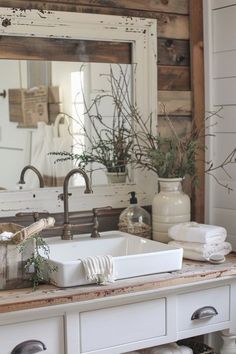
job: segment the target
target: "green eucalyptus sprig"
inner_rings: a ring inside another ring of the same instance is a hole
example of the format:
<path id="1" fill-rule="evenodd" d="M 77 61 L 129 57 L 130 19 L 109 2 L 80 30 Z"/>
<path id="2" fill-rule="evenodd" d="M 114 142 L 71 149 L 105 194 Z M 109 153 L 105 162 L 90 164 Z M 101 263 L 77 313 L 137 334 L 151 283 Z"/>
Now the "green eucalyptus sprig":
<path id="1" fill-rule="evenodd" d="M 38 234 L 35 234 L 21 243 L 19 247 L 19 252 L 23 253 L 23 252 L 33 244 L 34 244 L 34 251 L 28 259 L 27 259 L 24 267 L 25 273 L 30 274 L 29 280 L 32 284 L 33 290 L 36 290 L 40 283 L 48 281 L 48 274 L 56 270 L 56 267 L 50 266 L 47 261 L 50 252 L 49 247 L 45 240 Z M 47 272 L 44 271 L 47 270 Z"/>

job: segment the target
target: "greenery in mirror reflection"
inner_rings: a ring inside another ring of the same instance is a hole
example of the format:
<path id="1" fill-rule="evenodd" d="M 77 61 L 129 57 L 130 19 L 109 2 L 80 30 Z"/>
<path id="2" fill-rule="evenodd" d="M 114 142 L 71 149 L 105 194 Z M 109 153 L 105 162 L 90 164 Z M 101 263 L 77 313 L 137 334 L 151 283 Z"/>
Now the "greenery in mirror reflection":
<path id="1" fill-rule="evenodd" d="M 110 87 L 110 91 L 105 91 L 95 96 L 91 104 L 87 103 L 83 89 L 81 88 L 83 96 L 84 106 L 85 110 L 83 115 L 85 119 L 82 119 L 78 113 L 76 117 L 71 117 L 79 126 L 79 135 L 83 138 L 81 143 L 81 139 L 74 143 L 73 152 L 62 151 L 60 152 L 50 152 L 51 155 L 59 156 L 55 162 L 62 162 L 66 160 L 73 160 L 75 164 L 84 169 L 89 169 L 93 170 L 102 168 L 101 165 L 105 168 L 107 172 L 126 173 L 127 169 L 133 158 L 132 153 L 134 142 L 134 130 L 129 128 L 132 124 L 132 112 L 130 109 L 133 105 L 131 100 L 129 87 L 131 80 L 127 65 L 125 70 L 123 67 L 118 65 L 118 74 L 115 74 L 111 65 L 109 74 L 100 74 L 106 77 Z M 112 113 L 108 120 L 101 112 L 102 104 L 108 102 L 112 108 Z M 94 167 L 93 163 L 98 163 L 98 167 Z"/>

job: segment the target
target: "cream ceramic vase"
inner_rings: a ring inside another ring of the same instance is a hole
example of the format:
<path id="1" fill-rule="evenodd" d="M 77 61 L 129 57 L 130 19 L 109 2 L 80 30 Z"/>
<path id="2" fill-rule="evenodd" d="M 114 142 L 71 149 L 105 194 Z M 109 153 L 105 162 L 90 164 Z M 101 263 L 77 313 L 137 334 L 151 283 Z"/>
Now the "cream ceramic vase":
<path id="1" fill-rule="evenodd" d="M 160 188 L 160 192 L 156 194 L 153 200 L 152 207 L 152 220 L 153 238 L 154 240 L 166 243 L 171 240 L 168 236 L 168 229 L 173 225 L 178 223 L 190 221 L 190 200 L 189 196 L 182 191 L 182 178 L 159 178 L 158 180 Z"/>

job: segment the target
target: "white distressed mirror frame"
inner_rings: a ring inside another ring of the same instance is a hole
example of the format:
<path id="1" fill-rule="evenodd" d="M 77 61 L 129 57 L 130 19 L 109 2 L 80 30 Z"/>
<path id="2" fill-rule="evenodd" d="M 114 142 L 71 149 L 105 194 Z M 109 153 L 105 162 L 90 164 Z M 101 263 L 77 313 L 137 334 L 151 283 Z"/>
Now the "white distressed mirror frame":
<path id="1" fill-rule="evenodd" d="M 0 8 L 1 19 L 0 36 L 28 36 L 54 38 L 76 39 L 110 41 L 128 42 L 132 44 L 132 62 L 136 67 L 133 82 L 134 96 L 138 107 L 143 116 L 147 117 L 151 113 L 155 119 L 157 115 L 157 35 L 156 20 L 152 19 L 94 14 L 30 10 L 25 10 L 5 8 Z M 134 184 L 93 186 L 93 195 L 83 195 L 83 187 L 75 187 L 71 188 L 72 195 L 70 199 L 70 211 L 89 210 L 93 207 L 101 207 L 107 205 L 114 207 L 127 207 L 128 192 L 135 190 L 139 197 L 140 204 L 149 206 L 157 187 L 155 177 L 139 170 L 134 170 Z M 38 211 L 63 212 L 63 203 L 58 200 L 58 195 L 63 191 L 61 187 L 30 190 L 14 191 L 1 191 L 0 196 L 0 217 L 11 216 L 20 211 Z M 10 24 L 5 27 L 6 23 Z"/>

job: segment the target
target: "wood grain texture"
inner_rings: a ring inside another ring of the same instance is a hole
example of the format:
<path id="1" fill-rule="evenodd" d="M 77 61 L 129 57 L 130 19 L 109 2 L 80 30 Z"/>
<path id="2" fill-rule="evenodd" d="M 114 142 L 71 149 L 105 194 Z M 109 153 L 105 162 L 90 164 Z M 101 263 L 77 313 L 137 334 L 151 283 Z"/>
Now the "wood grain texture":
<path id="1" fill-rule="evenodd" d="M 7 247 L 4 245 L 0 246 L 0 279 L 0 289 L 4 289 L 6 285 L 6 280 L 7 274 L 6 265 Z"/>
<path id="2" fill-rule="evenodd" d="M 165 110 L 169 116 L 191 116 L 192 111 L 191 102 L 191 91 L 160 91 L 158 92 L 159 112 L 160 116 L 162 113 L 162 105 L 164 105 L 165 109 Z"/>
<path id="3" fill-rule="evenodd" d="M 165 66 L 159 66 L 158 69 L 158 89 L 160 90 L 175 91 L 186 91 L 190 90 L 190 68 L 188 67 Z"/>
<path id="4" fill-rule="evenodd" d="M 226 262 L 218 265 L 212 265 L 206 262 L 186 261 L 183 262 L 183 268 L 179 271 L 168 273 L 150 275 L 122 280 L 117 281 L 111 284 L 103 286 L 89 285 L 64 289 L 48 285 L 42 285 L 35 292 L 30 289 L 23 289 L 0 292 L 0 313 L 3 313 L 15 311 L 64 304 L 79 302 L 125 294 L 132 294 L 143 291 L 155 290 L 168 288 L 174 286 L 179 286 L 187 284 L 193 285 L 203 281 L 210 281 L 215 279 L 219 280 L 229 276 L 236 276 L 236 256 L 233 254 L 228 256 Z"/>
<path id="5" fill-rule="evenodd" d="M 191 44 L 190 46 L 191 50 L 191 80 L 193 116 L 194 121 L 197 127 L 201 128 L 204 124 L 205 113 L 204 92 L 204 69 L 203 46 L 203 7 L 202 0 L 190 0 L 190 22 Z M 200 223 L 204 222 L 204 204 L 205 174 L 205 155 L 203 149 L 198 155 L 197 171 L 198 177 L 198 188 L 193 192 L 192 205 L 192 219 Z M 202 140 L 204 146 L 204 137 Z"/>
<path id="6" fill-rule="evenodd" d="M 185 135 L 185 134 L 190 132 L 192 124 L 192 120 L 190 115 L 189 117 L 185 116 L 181 117 L 182 116 L 178 116 L 176 117 L 171 117 L 171 123 L 172 123 L 175 130 L 179 137 L 180 136 Z M 169 124 L 165 118 L 165 116 L 159 115 L 158 116 L 158 130 L 163 137 L 167 137 L 173 134 L 170 128 Z"/>
<path id="7" fill-rule="evenodd" d="M 177 40 L 169 38 L 165 39 L 162 38 L 158 39 L 158 64 L 161 65 L 166 65 L 185 66 L 189 66 L 190 64 L 190 60 L 189 41 L 185 40 Z"/>
<path id="8" fill-rule="evenodd" d="M 127 43 L 98 41 L 74 40 L 69 39 L 41 38 L 28 37 L 26 40 L 25 37 L 4 36 L 0 36 L 0 58 L 39 60 L 51 60 L 81 62 L 91 62 L 114 63 L 131 63 L 131 44 Z"/>
<path id="9" fill-rule="evenodd" d="M 164 38 L 185 39 L 189 39 L 189 17 L 187 16 L 178 15 L 166 14 L 162 13 L 160 14 L 156 14 L 158 15 L 153 18 L 157 18 L 158 27 L 157 32 L 158 30 L 158 37 L 160 38 Z"/>
<path id="10" fill-rule="evenodd" d="M 146 1 L 140 0 L 49 0 L 48 3 L 56 4 L 71 5 L 76 5 L 104 7 L 116 8 L 129 9 L 141 10 L 143 11 L 166 12 L 180 14 L 188 14 L 189 11 L 188 0 L 144 0 Z M 11 7 L 12 5 L 21 7 L 23 3 L 28 3 L 29 1 L 20 0 L 10 1 L 6 2 L 1 0 L 0 2 L 0 6 L 7 6 Z M 37 0 L 32 0 L 29 2 L 33 5 L 31 6 L 36 5 L 41 2 Z"/>

